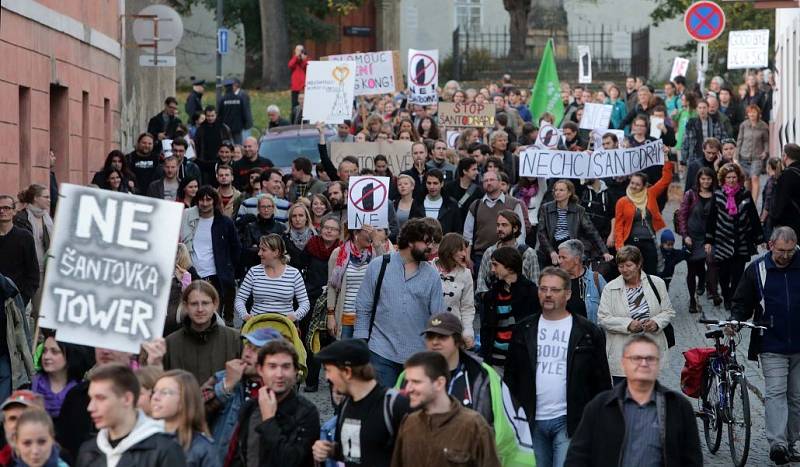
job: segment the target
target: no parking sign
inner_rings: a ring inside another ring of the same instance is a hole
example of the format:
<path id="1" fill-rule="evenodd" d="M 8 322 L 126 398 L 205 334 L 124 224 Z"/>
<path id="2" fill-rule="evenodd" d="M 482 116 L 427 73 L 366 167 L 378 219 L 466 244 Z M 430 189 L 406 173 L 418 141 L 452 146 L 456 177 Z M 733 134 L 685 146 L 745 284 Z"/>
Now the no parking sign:
<path id="1" fill-rule="evenodd" d="M 349 178 L 348 201 L 348 229 L 360 229 L 366 224 L 376 228 L 388 228 L 388 196 L 390 177 L 358 176 Z"/>

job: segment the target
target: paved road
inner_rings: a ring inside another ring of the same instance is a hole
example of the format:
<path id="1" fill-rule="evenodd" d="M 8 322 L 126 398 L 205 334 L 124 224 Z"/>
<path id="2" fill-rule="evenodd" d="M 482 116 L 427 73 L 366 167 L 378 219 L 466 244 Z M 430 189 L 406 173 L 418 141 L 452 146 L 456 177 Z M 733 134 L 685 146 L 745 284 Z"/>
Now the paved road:
<path id="1" fill-rule="evenodd" d="M 684 362 L 682 352 L 689 348 L 710 346 L 714 344 L 705 338 L 706 326 L 697 323 L 698 315 L 689 315 L 688 310 L 688 290 L 685 283 L 686 266 L 684 262 L 677 268 L 671 284 L 670 297 L 677 314 L 674 324 L 676 337 L 676 347 L 670 350 L 662 372 L 662 382 L 668 387 L 678 389 L 680 385 L 680 372 Z M 759 467 L 773 465 L 769 459 L 767 442 L 764 430 L 764 407 L 762 397 L 764 389 L 764 381 L 761 371 L 756 362 L 746 360 L 747 348 L 749 344 L 749 331 L 744 331 L 739 345 L 738 356 L 740 361 L 745 363 L 747 376 L 752 387 L 750 393 L 752 428 L 750 454 L 746 465 Z M 732 465 L 727 439 L 727 433 L 723 426 L 723 438 L 719 451 L 714 455 L 710 454 L 705 445 L 702 432 L 702 423 L 698 423 L 705 466 L 727 466 Z M 303 393 L 319 406 L 322 421 L 332 416 L 328 385 L 325 383 L 320 385 L 319 393 Z M 710 319 L 725 319 L 729 316 L 722 307 L 715 308 L 705 294 L 700 300 L 704 315 Z M 664 211 L 668 227 L 672 225 L 671 215 L 678 208 L 678 198 L 673 195 Z M 698 401 L 690 399 L 695 407 Z M 796 467 L 800 467 L 800 464 L 791 464 Z"/>

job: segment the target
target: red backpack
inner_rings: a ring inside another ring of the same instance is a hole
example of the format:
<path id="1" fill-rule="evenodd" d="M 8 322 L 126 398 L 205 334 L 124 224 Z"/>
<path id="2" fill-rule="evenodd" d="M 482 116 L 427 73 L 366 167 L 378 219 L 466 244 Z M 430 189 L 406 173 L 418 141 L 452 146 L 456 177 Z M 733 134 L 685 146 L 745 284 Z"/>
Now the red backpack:
<path id="1" fill-rule="evenodd" d="M 705 348 L 693 348 L 683 352 L 685 363 L 681 371 L 680 383 L 682 392 L 689 397 L 698 398 L 702 392 L 702 384 L 703 376 L 707 362 L 716 351 L 714 347 L 707 347 Z"/>

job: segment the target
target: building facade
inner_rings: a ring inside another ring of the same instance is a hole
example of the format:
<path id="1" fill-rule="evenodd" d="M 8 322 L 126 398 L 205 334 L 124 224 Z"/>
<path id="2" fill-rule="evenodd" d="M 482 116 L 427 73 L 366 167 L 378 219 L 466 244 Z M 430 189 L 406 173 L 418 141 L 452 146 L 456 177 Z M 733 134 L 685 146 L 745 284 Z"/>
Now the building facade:
<path id="1" fill-rule="evenodd" d="M 33 182 L 47 184 L 49 177 L 49 148 L 54 151 L 56 158 L 55 172 L 59 181 L 86 184 L 101 165 L 109 150 L 118 146 L 120 69 L 121 53 L 119 15 L 121 0 L 2 0 L 0 6 L 0 80 L 0 154 L 0 192 L 15 194 L 16 190 Z"/>

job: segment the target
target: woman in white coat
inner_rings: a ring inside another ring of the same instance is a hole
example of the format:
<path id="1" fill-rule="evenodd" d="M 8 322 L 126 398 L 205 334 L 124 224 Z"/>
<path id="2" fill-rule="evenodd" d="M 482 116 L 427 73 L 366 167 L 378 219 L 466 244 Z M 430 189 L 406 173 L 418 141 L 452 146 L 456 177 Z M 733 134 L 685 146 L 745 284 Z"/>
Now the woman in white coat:
<path id="1" fill-rule="evenodd" d="M 463 336 L 467 349 L 474 348 L 474 319 L 475 313 L 474 292 L 471 272 L 463 266 L 466 260 L 468 243 L 461 234 L 453 232 L 445 235 L 439 245 L 438 250 L 438 257 L 431 262 L 436 267 L 440 274 L 445 305 L 445 310 L 458 316 L 463 326 Z"/>
<path id="2" fill-rule="evenodd" d="M 610 371 L 615 384 L 625 379 L 621 363 L 623 348 L 628 339 L 636 334 L 647 333 L 656 341 L 661 349 L 662 360 L 666 362 L 667 340 L 664 331 L 675 315 L 665 283 L 661 278 L 649 275 L 642 271 L 643 257 L 639 249 L 634 246 L 624 246 L 617 252 L 616 259 L 620 276 L 607 284 L 602 293 L 598 313 L 598 320 L 601 327 L 605 329 L 607 334 L 606 347 Z"/>

